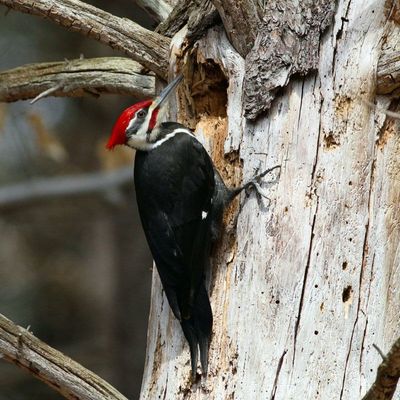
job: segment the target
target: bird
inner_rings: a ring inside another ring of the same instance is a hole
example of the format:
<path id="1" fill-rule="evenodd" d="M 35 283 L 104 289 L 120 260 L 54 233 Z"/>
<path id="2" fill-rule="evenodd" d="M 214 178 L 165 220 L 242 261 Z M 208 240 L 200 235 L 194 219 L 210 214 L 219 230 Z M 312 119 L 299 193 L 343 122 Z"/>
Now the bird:
<path id="1" fill-rule="evenodd" d="M 134 166 L 134 180 L 137 204 L 144 233 L 157 268 L 165 294 L 174 315 L 179 320 L 190 350 L 192 381 L 196 380 L 199 354 L 201 367 L 201 376 L 206 378 L 208 370 L 208 355 L 213 323 L 212 311 L 205 283 L 205 274 L 209 266 L 212 247 L 220 235 L 224 210 L 239 193 L 251 187 L 255 188 L 258 193 L 265 196 L 259 184 L 260 179 L 279 166 L 271 168 L 254 177 L 245 184 L 232 189 L 226 185 L 206 150 L 190 129 L 177 122 L 162 122 L 167 100 L 183 79 L 183 75 L 179 75 L 166 86 L 156 98 L 138 102 L 127 108 L 121 113 L 114 125 L 106 147 L 112 149 L 118 145 L 126 145 L 136 150 Z"/>

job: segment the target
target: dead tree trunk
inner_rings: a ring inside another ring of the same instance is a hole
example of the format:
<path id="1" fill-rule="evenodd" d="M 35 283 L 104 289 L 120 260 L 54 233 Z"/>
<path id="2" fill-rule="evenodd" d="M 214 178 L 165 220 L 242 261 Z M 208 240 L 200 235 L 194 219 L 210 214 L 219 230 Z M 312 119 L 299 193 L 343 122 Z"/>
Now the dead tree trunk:
<path id="1" fill-rule="evenodd" d="M 191 387 L 188 346 L 162 292 L 158 276 L 154 271 L 146 364 L 141 399 L 361 399 L 374 380 L 380 357 L 373 344 L 386 352 L 400 334 L 398 319 L 400 312 L 399 284 L 400 196 L 400 143 L 398 123 L 381 110 L 397 108 L 398 100 L 376 94 L 394 92 L 400 66 L 395 64 L 393 54 L 399 54 L 400 33 L 398 2 L 344 0 L 338 2 L 332 25 L 322 33 L 326 21 L 320 18 L 320 31 L 311 22 L 321 16 L 314 0 L 314 8 L 303 5 L 297 16 L 289 6 L 281 13 L 281 20 L 287 18 L 284 32 L 270 26 L 255 38 L 253 50 L 244 58 L 232 47 L 222 28 L 213 28 L 188 51 L 185 28 L 175 36 L 172 66 L 183 71 L 187 85 L 184 103 L 178 104 L 178 118 L 193 127 L 209 148 L 224 178 L 233 183 L 251 176 L 260 168 L 282 164 L 280 182 L 269 187 L 271 202 L 261 207 L 255 195 L 244 196 L 227 217 L 227 230 L 214 256 L 209 278 L 209 288 L 214 316 L 209 375 L 206 382 Z M 270 4 L 270 16 L 279 11 Z M 231 222 L 238 214 L 237 227 Z M 269 112 L 259 115 L 270 104 Z"/>
<path id="2" fill-rule="evenodd" d="M 400 85 L 400 6 L 397 0 L 337 0 L 336 9 L 330 0 L 279 1 L 233 0 L 182 0 L 153 33 L 78 0 L 39 0 L 0 0 L 1 4 L 18 11 L 38 15 L 118 49 L 162 78 L 181 72 L 186 76 L 171 115 L 192 128 L 209 150 L 224 179 L 233 185 L 253 175 L 257 170 L 281 164 L 280 181 L 269 186 L 270 201 L 261 205 L 254 194 L 243 195 L 225 216 L 226 231 L 214 253 L 208 283 L 214 316 L 214 324 L 207 380 L 191 386 L 188 349 L 177 321 L 173 316 L 154 271 L 146 360 L 141 399 L 361 399 L 372 385 L 381 358 L 374 345 L 386 353 L 400 335 L 399 259 L 400 219 L 400 145 L 398 116 Z M 27 71 L 38 71 L 38 66 L 20 68 L 0 74 L 0 100 L 7 101 L 50 95 L 80 96 L 86 92 L 153 93 L 153 77 L 139 67 L 135 68 L 135 91 L 116 72 L 126 74 L 120 64 L 115 72 L 113 60 L 81 61 L 72 63 L 45 65 L 54 72 L 27 77 Z M 399 346 L 397 341 L 366 398 L 391 399 L 399 374 Z M 25 367 L 32 360 L 13 348 L 10 357 L 6 344 L 0 354 Z M 139 0 L 156 20 L 163 20 L 166 14 L 151 0 Z M 113 84 L 104 85 L 97 74 L 112 65 Z M 78 387 L 81 398 L 93 398 L 82 382 Z M 62 393 L 73 393 L 66 378 L 59 389 Z M 45 380 L 52 383 L 53 370 L 42 369 Z M 176 1 L 167 0 L 162 8 L 167 11 Z M 382 388 L 387 383 L 390 376 L 391 394 Z M 90 76 L 84 79 L 81 73 L 89 67 Z M 173 35 L 171 57 L 166 55 Z"/>

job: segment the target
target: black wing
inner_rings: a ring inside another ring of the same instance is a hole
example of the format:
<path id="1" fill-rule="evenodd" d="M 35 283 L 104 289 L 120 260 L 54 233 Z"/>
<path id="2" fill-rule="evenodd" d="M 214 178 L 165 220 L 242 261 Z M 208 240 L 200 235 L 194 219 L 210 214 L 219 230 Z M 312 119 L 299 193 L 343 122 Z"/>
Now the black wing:
<path id="1" fill-rule="evenodd" d="M 212 163 L 207 153 L 201 144 L 193 137 L 186 133 L 179 133 L 173 138 L 165 142 L 159 147 L 149 152 L 137 152 L 135 164 L 135 180 L 137 200 L 142 222 L 149 245 L 156 263 L 166 292 L 171 290 L 178 292 L 180 308 L 176 309 L 176 301 L 169 296 L 174 313 L 179 319 L 182 312 L 186 313 L 200 282 L 202 281 L 204 268 L 208 262 L 210 247 L 209 221 L 207 217 L 210 211 L 212 197 L 214 189 L 214 175 Z"/>
<path id="2" fill-rule="evenodd" d="M 197 363 L 197 345 L 199 345 L 204 373 L 207 368 L 207 352 L 212 323 L 211 309 L 204 285 L 204 271 L 209 261 L 211 241 L 210 226 L 212 199 L 215 184 L 213 166 L 208 154 L 200 143 L 187 133 L 177 133 L 174 138 L 166 141 L 157 148 L 149 152 L 137 152 L 135 164 L 135 181 L 138 206 L 144 230 L 170 305 L 176 317 L 180 320 L 186 337 L 190 344 L 192 359 L 192 366 L 194 370 Z"/>

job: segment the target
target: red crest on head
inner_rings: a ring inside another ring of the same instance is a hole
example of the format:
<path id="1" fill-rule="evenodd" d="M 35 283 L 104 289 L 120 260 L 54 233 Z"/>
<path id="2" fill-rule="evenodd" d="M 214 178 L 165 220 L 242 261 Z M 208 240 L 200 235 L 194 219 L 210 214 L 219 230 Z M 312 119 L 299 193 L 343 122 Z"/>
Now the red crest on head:
<path id="1" fill-rule="evenodd" d="M 113 127 L 111 135 L 106 146 L 109 149 L 113 149 L 117 145 L 121 145 L 126 143 L 126 136 L 125 132 L 131 119 L 132 119 L 134 115 L 139 109 L 147 107 L 151 105 L 152 100 L 146 100 L 141 102 L 140 102 L 133 105 L 124 110 L 118 118 L 116 122 Z"/>

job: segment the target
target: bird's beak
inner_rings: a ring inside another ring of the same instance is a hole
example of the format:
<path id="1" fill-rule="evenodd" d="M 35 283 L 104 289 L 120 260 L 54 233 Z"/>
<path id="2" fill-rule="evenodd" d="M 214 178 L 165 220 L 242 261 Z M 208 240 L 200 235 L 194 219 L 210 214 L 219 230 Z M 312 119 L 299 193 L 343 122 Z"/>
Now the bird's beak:
<path id="1" fill-rule="evenodd" d="M 181 81 L 183 79 L 183 75 L 181 74 L 180 74 L 162 90 L 158 97 L 153 101 L 152 108 L 155 109 L 159 109 L 163 105 L 165 101 L 178 85 Z"/>

